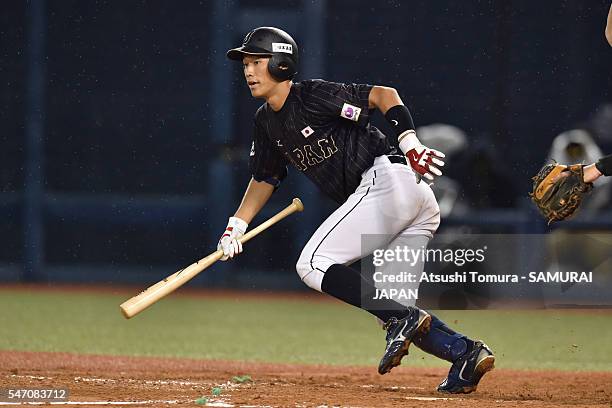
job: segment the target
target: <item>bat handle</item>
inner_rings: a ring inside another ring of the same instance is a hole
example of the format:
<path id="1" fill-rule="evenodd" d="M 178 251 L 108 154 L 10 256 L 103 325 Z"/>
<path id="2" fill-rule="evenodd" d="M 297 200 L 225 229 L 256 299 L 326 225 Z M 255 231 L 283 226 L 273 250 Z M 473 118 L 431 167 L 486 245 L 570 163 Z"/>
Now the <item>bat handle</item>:
<path id="1" fill-rule="evenodd" d="M 291 204 L 281 211 L 272 217 L 255 228 L 249 231 L 240 238 L 238 240 L 243 244 L 247 242 L 254 237 L 266 229 L 288 216 L 295 212 L 301 212 L 304 208 L 303 204 L 299 198 L 294 198 Z"/>

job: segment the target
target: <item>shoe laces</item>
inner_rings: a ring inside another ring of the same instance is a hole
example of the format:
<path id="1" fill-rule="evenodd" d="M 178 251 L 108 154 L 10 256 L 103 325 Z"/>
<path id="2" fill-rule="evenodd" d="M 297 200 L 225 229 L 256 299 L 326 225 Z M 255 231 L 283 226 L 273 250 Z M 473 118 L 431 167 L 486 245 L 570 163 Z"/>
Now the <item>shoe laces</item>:
<path id="1" fill-rule="evenodd" d="M 385 339 L 387 343 L 387 348 L 391 343 L 392 341 L 395 337 L 394 329 L 398 326 L 399 322 L 397 318 L 393 317 L 391 317 L 385 324 L 383 327 L 387 332 L 385 338 Z"/>
<path id="2" fill-rule="evenodd" d="M 398 319 L 394 317 L 391 317 L 385 322 L 382 329 L 388 331 L 390 327 L 397 324 L 398 323 Z"/>

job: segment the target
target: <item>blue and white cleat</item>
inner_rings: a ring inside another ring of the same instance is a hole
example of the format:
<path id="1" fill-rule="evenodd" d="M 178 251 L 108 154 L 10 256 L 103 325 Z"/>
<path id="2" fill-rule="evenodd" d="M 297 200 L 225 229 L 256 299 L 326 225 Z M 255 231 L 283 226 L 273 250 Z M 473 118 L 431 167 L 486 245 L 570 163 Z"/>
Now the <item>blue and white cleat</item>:
<path id="1" fill-rule="evenodd" d="M 454 362 L 450 369 L 448 376 L 437 388 L 438 392 L 454 394 L 464 393 L 466 394 L 475 391 L 482 376 L 494 368 L 495 357 L 489 347 L 484 343 L 480 341 L 468 341 L 468 350 Z"/>
<path id="2" fill-rule="evenodd" d="M 399 320 L 393 317 L 388 320 L 383 327 L 387 332 L 386 340 L 387 344 L 384 354 L 379 364 L 378 371 L 381 375 L 388 373 L 393 368 L 400 365 L 402 358 L 408 354 L 408 349 L 413 337 L 418 333 L 423 335 L 429 331 L 431 323 L 431 316 L 426 312 L 420 309 L 413 307 L 409 307 L 409 315 Z"/>

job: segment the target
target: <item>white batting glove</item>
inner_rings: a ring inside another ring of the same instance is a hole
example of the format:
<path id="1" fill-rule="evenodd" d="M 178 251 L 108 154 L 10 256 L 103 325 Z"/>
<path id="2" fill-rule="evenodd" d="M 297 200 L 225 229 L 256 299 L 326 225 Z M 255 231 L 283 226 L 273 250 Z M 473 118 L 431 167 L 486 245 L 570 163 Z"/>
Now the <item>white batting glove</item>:
<path id="1" fill-rule="evenodd" d="M 236 217 L 230 217 L 225 231 L 218 243 L 217 250 L 223 250 L 224 255 L 220 260 L 225 261 L 244 251 L 242 245 L 238 238 L 242 237 L 249 226 L 244 220 Z"/>
<path id="2" fill-rule="evenodd" d="M 445 156 L 443 153 L 425 146 L 419 141 L 414 130 L 407 130 L 398 137 L 400 150 L 404 153 L 413 169 L 417 174 L 418 182 L 420 182 L 420 177 L 424 177 L 433 182 L 434 176 L 441 176 L 443 172 L 439 169 L 445 165 L 442 160 Z"/>

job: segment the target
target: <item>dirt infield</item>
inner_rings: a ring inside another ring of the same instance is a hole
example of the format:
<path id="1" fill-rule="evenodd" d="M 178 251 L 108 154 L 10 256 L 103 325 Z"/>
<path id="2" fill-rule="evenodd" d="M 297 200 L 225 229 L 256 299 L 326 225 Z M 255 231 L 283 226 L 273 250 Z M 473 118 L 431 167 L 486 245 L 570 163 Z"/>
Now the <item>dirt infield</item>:
<path id="1" fill-rule="evenodd" d="M 317 407 L 321 406 L 380 407 L 519 407 L 612 407 L 612 373 L 533 372 L 529 371 L 494 370 L 484 378 L 477 392 L 469 395 L 447 396 L 435 392 L 435 387 L 446 374 L 445 369 L 411 369 L 407 364 L 384 376 L 377 375 L 375 367 L 355 367 L 311 366 L 176 359 L 97 356 L 62 353 L 44 353 L 0 351 L 0 388 L 70 388 L 70 403 L 62 406 L 132 406 L 155 407 L 163 406 L 272 407 Z M 238 382 L 234 376 L 249 375 L 253 381 Z M 209 398 L 205 404 L 202 400 L 195 402 L 200 397 Z"/>

